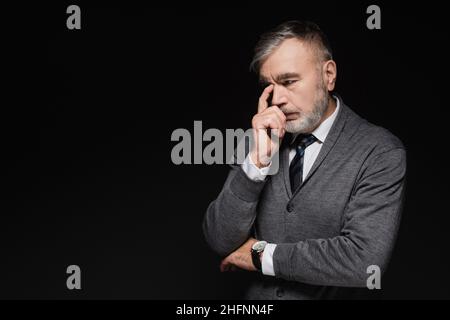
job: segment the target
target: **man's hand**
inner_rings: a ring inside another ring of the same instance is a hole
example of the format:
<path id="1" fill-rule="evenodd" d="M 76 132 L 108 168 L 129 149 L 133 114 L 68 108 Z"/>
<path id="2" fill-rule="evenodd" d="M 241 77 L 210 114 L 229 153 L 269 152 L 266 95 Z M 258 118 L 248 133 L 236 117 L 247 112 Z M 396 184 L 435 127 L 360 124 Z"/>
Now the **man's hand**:
<path id="1" fill-rule="evenodd" d="M 244 270 L 251 271 L 257 271 L 253 264 L 251 254 L 251 248 L 254 243 L 259 241 L 253 238 L 249 238 L 242 246 L 222 260 L 220 267 L 221 272 L 230 271 L 235 271 L 236 267 Z"/>
<path id="2" fill-rule="evenodd" d="M 253 163 L 259 168 L 265 167 L 269 165 L 272 157 L 278 150 L 281 140 L 285 133 L 286 117 L 282 111 L 276 106 L 269 107 L 267 99 L 268 99 L 275 86 L 271 85 L 265 88 L 259 99 L 258 108 L 258 113 L 253 117 L 252 122 L 254 141 L 254 145 L 250 154 Z M 279 138 L 271 140 L 270 131 Z"/>

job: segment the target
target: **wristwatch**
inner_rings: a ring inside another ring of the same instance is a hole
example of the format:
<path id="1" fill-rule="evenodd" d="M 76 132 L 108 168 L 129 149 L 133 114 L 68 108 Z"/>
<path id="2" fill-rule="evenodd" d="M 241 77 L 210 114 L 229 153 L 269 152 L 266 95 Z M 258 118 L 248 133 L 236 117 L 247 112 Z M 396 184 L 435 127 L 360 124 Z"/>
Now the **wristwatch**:
<path id="1" fill-rule="evenodd" d="M 261 257 L 260 259 L 261 254 L 264 250 L 267 243 L 266 241 L 256 241 L 252 246 L 251 251 L 252 261 L 254 265 L 257 270 L 261 271 L 262 268 L 261 263 Z"/>

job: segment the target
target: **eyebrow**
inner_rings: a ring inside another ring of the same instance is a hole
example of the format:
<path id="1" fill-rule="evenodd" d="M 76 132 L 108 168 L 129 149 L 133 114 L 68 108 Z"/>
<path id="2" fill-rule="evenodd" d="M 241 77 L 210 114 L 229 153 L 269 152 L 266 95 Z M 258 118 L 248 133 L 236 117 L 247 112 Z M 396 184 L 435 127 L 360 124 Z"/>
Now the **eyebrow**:
<path id="1" fill-rule="evenodd" d="M 289 73 L 283 73 L 275 77 L 275 82 L 281 82 L 288 79 L 296 78 L 300 78 L 300 75 L 297 73 L 291 72 L 287 72 Z M 261 77 L 259 81 L 262 85 L 268 84 L 270 83 L 268 79 L 264 77 Z"/>

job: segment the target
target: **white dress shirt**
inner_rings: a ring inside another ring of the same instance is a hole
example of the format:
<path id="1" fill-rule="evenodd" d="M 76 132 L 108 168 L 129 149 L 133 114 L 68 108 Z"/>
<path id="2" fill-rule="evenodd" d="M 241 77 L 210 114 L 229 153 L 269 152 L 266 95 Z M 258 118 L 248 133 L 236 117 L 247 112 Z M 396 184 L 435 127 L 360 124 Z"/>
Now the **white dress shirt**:
<path id="1" fill-rule="evenodd" d="M 317 139 L 317 140 L 306 148 L 304 153 L 303 170 L 303 180 L 304 180 L 312 167 L 331 128 L 338 113 L 339 107 L 340 107 L 339 100 L 335 97 L 337 104 L 335 111 L 316 128 L 312 133 Z M 241 165 L 243 170 L 249 178 L 255 181 L 264 181 L 269 171 L 270 165 L 263 168 L 258 168 L 253 162 L 249 154 Z M 277 244 L 268 243 L 263 251 L 262 262 L 262 274 L 275 276 L 273 264 L 273 254 Z M 291 148 L 289 155 L 289 165 L 297 153 L 295 148 Z"/>

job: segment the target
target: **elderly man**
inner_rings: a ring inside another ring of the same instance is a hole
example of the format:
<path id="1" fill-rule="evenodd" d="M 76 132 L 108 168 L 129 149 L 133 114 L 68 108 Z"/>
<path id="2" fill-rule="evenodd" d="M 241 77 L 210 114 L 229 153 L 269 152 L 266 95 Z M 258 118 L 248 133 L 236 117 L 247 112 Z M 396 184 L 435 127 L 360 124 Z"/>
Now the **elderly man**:
<path id="1" fill-rule="evenodd" d="M 257 113 L 252 120 L 255 143 L 242 164 L 233 164 L 221 193 L 208 207 L 203 224 L 205 237 L 211 248 L 224 257 L 220 267 L 222 271 L 238 268 L 261 273 L 248 289 L 247 299 L 314 299 L 354 297 L 355 288 L 366 287 L 369 267 L 385 272 L 395 242 L 401 215 L 406 165 L 406 153 L 401 141 L 388 131 L 363 119 L 350 109 L 338 95 L 332 93 L 335 86 L 337 70 L 327 38 L 316 24 L 309 22 L 289 21 L 262 36 L 256 48 L 252 66 L 266 87 L 260 98 Z M 276 174 L 268 174 L 275 153 L 279 155 L 280 165 Z M 275 132 L 279 139 L 271 139 L 270 132 Z"/>

